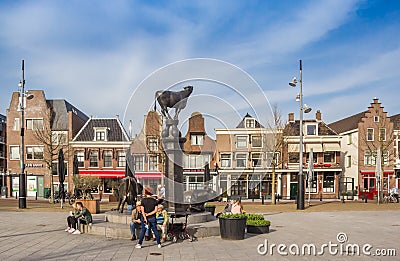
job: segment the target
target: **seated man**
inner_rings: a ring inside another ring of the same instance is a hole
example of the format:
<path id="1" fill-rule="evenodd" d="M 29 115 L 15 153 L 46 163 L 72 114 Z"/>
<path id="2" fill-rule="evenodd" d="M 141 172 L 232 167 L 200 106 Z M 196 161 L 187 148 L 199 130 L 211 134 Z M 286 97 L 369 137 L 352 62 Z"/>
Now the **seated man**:
<path id="1" fill-rule="evenodd" d="M 78 218 L 78 224 L 86 224 L 90 225 L 92 222 L 92 216 L 90 212 L 87 208 L 83 206 L 82 202 L 76 202 L 76 206 L 77 210 L 74 214 L 74 216 L 77 220 Z M 73 230 L 72 234 L 81 234 L 81 232 L 79 230 L 79 225 L 78 227 L 74 232 Z"/>

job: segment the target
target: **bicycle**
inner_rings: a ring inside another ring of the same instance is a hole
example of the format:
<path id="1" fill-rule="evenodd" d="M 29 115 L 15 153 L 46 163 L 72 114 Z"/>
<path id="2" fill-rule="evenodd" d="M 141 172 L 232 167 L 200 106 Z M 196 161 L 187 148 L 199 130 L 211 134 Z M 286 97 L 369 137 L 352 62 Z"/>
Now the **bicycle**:
<path id="1" fill-rule="evenodd" d="M 390 193 L 391 194 L 386 194 L 383 199 L 384 203 L 396 203 L 397 201 L 397 200 L 394 196 L 394 195 Z"/>

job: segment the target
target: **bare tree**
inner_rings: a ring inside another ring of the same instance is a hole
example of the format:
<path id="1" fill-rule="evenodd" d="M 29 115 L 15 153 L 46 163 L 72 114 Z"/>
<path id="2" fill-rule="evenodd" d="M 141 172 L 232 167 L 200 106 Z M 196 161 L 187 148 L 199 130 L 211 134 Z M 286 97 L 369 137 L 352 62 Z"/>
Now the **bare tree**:
<path id="1" fill-rule="evenodd" d="M 58 132 L 52 130 L 52 126 L 53 126 L 60 122 L 60 118 L 55 114 L 52 108 L 48 108 L 44 116 L 43 121 L 43 126 L 31 126 L 34 131 L 34 136 L 36 140 L 40 143 L 44 145 L 43 160 L 46 166 L 49 171 L 50 179 L 50 202 L 54 203 L 53 173 L 56 169 L 53 164 L 57 159 L 59 149 L 63 148 L 64 153 L 66 158 L 68 158 L 68 149 L 67 134 L 62 131 Z"/>

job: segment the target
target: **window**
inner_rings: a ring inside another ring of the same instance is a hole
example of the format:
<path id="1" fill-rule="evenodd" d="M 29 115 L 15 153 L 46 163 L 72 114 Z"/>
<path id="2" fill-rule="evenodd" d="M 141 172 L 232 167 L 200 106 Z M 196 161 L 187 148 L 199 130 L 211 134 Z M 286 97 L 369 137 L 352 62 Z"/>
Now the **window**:
<path id="1" fill-rule="evenodd" d="M 348 134 L 347 137 L 347 145 L 353 144 L 352 143 L 352 134 Z"/>
<path id="2" fill-rule="evenodd" d="M 134 156 L 134 170 L 139 171 L 143 171 L 144 169 L 144 156 L 140 155 L 136 156 Z"/>
<path id="3" fill-rule="evenodd" d="M 351 159 L 351 155 L 347 155 L 346 158 L 346 167 L 349 168 L 350 168 L 352 164 Z"/>
<path id="4" fill-rule="evenodd" d="M 154 152 L 158 151 L 158 139 L 154 138 L 149 138 L 148 141 L 148 147 L 149 151 Z"/>
<path id="5" fill-rule="evenodd" d="M 106 140 L 105 137 L 106 136 L 105 133 L 106 135 L 105 131 L 95 131 L 95 136 L 96 134 L 95 139 L 97 141 L 104 141 Z"/>
<path id="6" fill-rule="evenodd" d="M 334 193 L 334 176 L 331 174 L 324 173 L 323 188 L 323 192 L 328 193 Z"/>
<path id="7" fill-rule="evenodd" d="M 385 166 L 389 165 L 389 153 L 390 152 L 386 151 L 382 153 L 382 162 Z"/>
<path id="8" fill-rule="evenodd" d="M 67 144 L 67 132 L 59 131 L 52 131 L 52 143 L 55 145 L 60 145 L 58 144 L 65 145 Z"/>
<path id="9" fill-rule="evenodd" d="M 10 148 L 10 160 L 19 160 L 20 158 L 20 148 L 17 144 L 17 146 L 11 145 Z"/>
<path id="10" fill-rule="evenodd" d="M 255 167 L 261 167 L 262 161 L 262 154 L 260 153 L 253 153 L 251 154 L 251 158 L 252 166 Z"/>
<path id="11" fill-rule="evenodd" d="M 335 157 L 336 153 L 334 152 L 324 152 L 324 163 L 335 163 Z"/>
<path id="12" fill-rule="evenodd" d="M 19 121 L 20 123 L 19 119 L 20 120 L 19 118 L 15 118 L 14 121 L 13 130 L 15 131 L 19 131 L 20 130 L 20 126 Z"/>
<path id="13" fill-rule="evenodd" d="M 307 135 L 317 135 L 317 125 L 306 125 L 306 131 Z"/>
<path id="14" fill-rule="evenodd" d="M 89 167 L 98 167 L 99 154 L 98 150 L 92 150 L 90 151 L 89 160 Z"/>
<path id="15" fill-rule="evenodd" d="M 27 130 L 42 130 L 44 129 L 43 120 L 44 119 L 27 119 L 26 122 L 26 126 Z"/>
<path id="16" fill-rule="evenodd" d="M 279 158 L 279 152 L 266 152 L 267 165 L 268 163 L 267 167 L 271 167 L 270 166 L 272 163 L 274 159 L 274 161 L 275 166 L 278 166 Z M 274 154 L 275 156 L 275 161 L 274 158 Z"/>
<path id="17" fill-rule="evenodd" d="M 118 167 L 125 167 L 126 165 L 126 152 L 124 151 L 117 151 L 117 157 Z"/>
<path id="18" fill-rule="evenodd" d="M 386 141 L 386 129 L 384 128 L 380 128 L 379 131 L 379 141 Z"/>
<path id="19" fill-rule="evenodd" d="M 103 152 L 103 161 L 104 167 L 112 167 L 112 151 L 110 150 L 106 150 L 104 151 Z"/>
<path id="20" fill-rule="evenodd" d="M 232 167 L 231 166 L 231 154 L 221 154 L 221 167 L 226 168 Z"/>
<path id="21" fill-rule="evenodd" d="M 78 167 L 82 168 L 83 166 L 84 168 L 84 151 L 82 150 L 78 151 L 76 151 L 75 154 L 77 157 L 78 163 Z"/>
<path id="22" fill-rule="evenodd" d="M 211 155 L 189 155 L 185 154 L 183 158 L 183 165 L 185 169 L 203 169 L 207 161 L 208 163 Z"/>
<path id="23" fill-rule="evenodd" d="M 247 154 L 243 153 L 237 153 L 236 156 L 236 167 L 239 168 L 243 168 L 247 167 Z"/>
<path id="24" fill-rule="evenodd" d="M 249 147 L 247 145 L 247 136 L 237 136 L 236 138 L 237 144 L 237 148 L 245 148 Z"/>
<path id="25" fill-rule="evenodd" d="M 246 128 L 255 128 L 255 120 L 253 119 L 246 119 L 245 121 L 246 125 Z"/>
<path id="26" fill-rule="evenodd" d="M 29 160 L 43 160 L 44 156 L 44 147 L 42 146 L 28 146 L 26 147 L 27 151 L 26 158 Z"/>
<path id="27" fill-rule="evenodd" d="M 52 163 L 52 174 L 53 176 L 57 176 L 58 174 L 58 162 L 56 161 Z M 68 171 L 67 164 L 65 161 L 64 164 L 65 176 L 69 175 L 68 174 Z M 65 186 L 65 183 L 64 184 Z"/>
<path id="28" fill-rule="evenodd" d="M 313 163 L 317 163 L 318 155 L 318 153 L 317 152 L 313 152 L 313 156 L 312 154 L 313 158 Z M 306 153 L 306 162 L 309 162 L 310 154 L 311 153 Z"/>
<path id="29" fill-rule="evenodd" d="M 379 122 L 379 116 L 374 116 L 374 122 Z"/>
<path id="30" fill-rule="evenodd" d="M 374 154 L 376 153 L 371 153 L 370 151 L 366 151 L 365 153 L 364 151 L 364 164 L 365 166 L 372 165 L 376 165 L 376 156 Z"/>
<path id="31" fill-rule="evenodd" d="M 310 182 L 309 181 L 310 176 L 309 173 L 305 173 L 307 179 L 306 186 L 306 192 L 315 193 L 317 193 L 317 173 L 314 171 L 312 174 L 312 178 Z"/>
<path id="32" fill-rule="evenodd" d="M 156 156 L 150 156 L 149 159 L 149 171 L 157 171 L 158 169 L 158 157 Z"/>
<path id="33" fill-rule="evenodd" d="M 251 142 L 252 148 L 261 148 L 262 146 L 262 137 L 260 136 L 251 136 Z"/>
<path id="34" fill-rule="evenodd" d="M 297 152 L 291 152 L 287 153 L 289 154 L 289 163 L 299 163 L 299 153 Z"/>
<path id="35" fill-rule="evenodd" d="M 203 145 L 203 135 L 191 135 L 191 145 Z"/>
<path id="36" fill-rule="evenodd" d="M 367 141 L 373 141 L 374 139 L 374 129 L 370 128 L 368 128 L 367 131 Z"/>

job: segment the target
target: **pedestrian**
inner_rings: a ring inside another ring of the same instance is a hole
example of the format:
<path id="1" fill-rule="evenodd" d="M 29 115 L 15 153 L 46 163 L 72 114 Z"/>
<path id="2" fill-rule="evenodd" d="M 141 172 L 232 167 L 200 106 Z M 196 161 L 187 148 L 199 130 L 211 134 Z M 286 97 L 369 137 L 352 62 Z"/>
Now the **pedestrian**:
<path id="1" fill-rule="evenodd" d="M 141 210 L 141 203 L 142 202 L 138 201 L 136 203 L 136 208 L 132 210 L 131 220 L 130 225 L 130 231 L 132 236 L 131 241 L 137 240 L 136 239 L 136 230 L 141 228 L 141 224 L 143 219 L 143 216 Z"/>
<path id="2" fill-rule="evenodd" d="M 76 219 L 75 214 L 77 214 L 78 210 L 76 206 L 76 202 L 75 204 L 74 202 L 72 206 L 73 208 L 72 212 L 71 210 L 68 217 L 67 218 L 67 222 L 68 226 L 65 230 L 66 232 L 70 232 L 71 233 L 75 231 L 77 227 L 76 228 L 77 221 L 77 217 Z"/>
<path id="3" fill-rule="evenodd" d="M 75 235 L 77 234 L 81 234 L 80 230 L 79 229 L 79 224 L 84 224 L 91 225 L 92 223 L 92 216 L 89 210 L 85 207 L 84 207 L 82 202 L 76 202 L 76 206 L 77 210 L 74 215 L 74 216 L 78 221 L 78 226 L 75 231 L 70 232 Z"/>
<path id="4" fill-rule="evenodd" d="M 134 247 L 137 248 L 141 248 L 142 246 L 143 241 L 147 229 L 151 229 L 153 233 L 155 236 L 157 242 L 158 248 L 161 248 L 160 236 L 157 230 L 156 215 L 157 210 L 158 206 L 157 201 L 152 195 L 150 189 L 145 189 L 145 198 L 142 199 L 141 203 L 141 207 L 143 215 L 143 218 L 144 222 L 142 222 L 141 227 L 141 232 L 139 238 L 138 244 Z"/>

